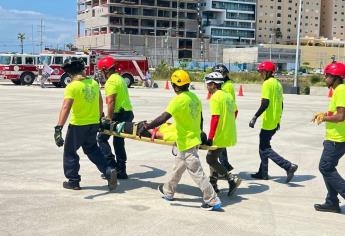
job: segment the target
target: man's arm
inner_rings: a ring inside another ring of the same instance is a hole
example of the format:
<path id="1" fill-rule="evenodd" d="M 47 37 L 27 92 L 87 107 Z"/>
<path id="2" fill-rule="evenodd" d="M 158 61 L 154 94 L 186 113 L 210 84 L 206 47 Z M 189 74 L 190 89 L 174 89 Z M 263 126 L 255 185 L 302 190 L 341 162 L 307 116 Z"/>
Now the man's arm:
<path id="1" fill-rule="evenodd" d="M 72 99 L 64 99 L 62 106 L 60 111 L 59 118 L 57 126 L 64 126 L 64 124 L 65 124 L 69 114 L 74 100 Z"/>
<path id="2" fill-rule="evenodd" d="M 163 113 L 151 122 L 147 124 L 144 125 L 146 130 L 151 129 L 152 129 L 157 127 L 163 124 L 167 121 L 172 117 L 170 113 L 166 112 L 163 112 Z"/>
<path id="3" fill-rule="evenodd" d="M 324 116 L 323 121 L 331 122 L 334 123 L 343 122 L 345 119 L 345 107 L 337 107 L 337 113 L 335 115 L 329 116 L 328 115 Z"/>
<path id="4" fill-rule="evenodd" d="M 260 107 L 259 108 L 255 115 L 255 117 L 258 117 L 256 118 L 260 117 L 263 112 L 268 108 L 269 104 L 269 99 L 262 98 Z"/>
<path id="5" fill-rule="evenodd" d="M 252 119 L 249 124 L 249 127 L 254 128 L 257 118 L 261 116 L 264 111 L 268 108 L 269 104 L 269 99 L 262 98 L 260 107 Z"/>
<path id="6" fill-rule="evenodd" d="M 116 99 L 116 94 L 111 95 L 107 96 L 106 97 L 107 110 L 107 114 L 106 118 L 112 120 L 113 116 L 114 110 Z"/>
<path id="7" fill-rule="evenodd" d="M 100 116 L 102 116 L 103 110 L 103 101 L 101 92 L 99 92 L 99 108 Z"/>

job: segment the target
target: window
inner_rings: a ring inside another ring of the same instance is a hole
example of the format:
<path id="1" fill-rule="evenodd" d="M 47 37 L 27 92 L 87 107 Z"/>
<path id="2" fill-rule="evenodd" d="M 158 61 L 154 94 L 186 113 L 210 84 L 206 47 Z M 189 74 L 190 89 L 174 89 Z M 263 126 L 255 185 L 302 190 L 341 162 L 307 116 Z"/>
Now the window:
<path id="1" fill-rule="evenodd" d="M 25 64 L 31 65 L 35 64 L 34 61 L 35 61 L 33 57 L 26 57 L 25 60 Z"/>
<path id="2" fill-rule="evenodd" d="M 63 63 L 63 57 L 57 56 L 55 57 L 54 58 L 53 64 L 58 65 L 62 65 Z"/>
<path id="3" fill-rule="evenodd" d="M 22 63 L 22 57 L 18 57 L 14 56 L 13 59 L 12 64 L 14 64 L 21 65 Z"/>

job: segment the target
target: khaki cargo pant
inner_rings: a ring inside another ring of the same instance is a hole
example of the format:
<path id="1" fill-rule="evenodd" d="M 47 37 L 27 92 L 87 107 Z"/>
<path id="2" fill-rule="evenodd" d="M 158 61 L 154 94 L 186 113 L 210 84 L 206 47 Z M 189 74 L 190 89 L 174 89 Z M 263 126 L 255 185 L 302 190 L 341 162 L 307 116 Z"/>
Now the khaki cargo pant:
<path id="1" fill-rule="evenodd" d="M 164 193 L 169 197 L 173 197 L 176 190 L 177 185 L 186 169 L 187 169 L 194 182 L 196 183 L 201 190 L 203 194 L 203 199 L 205 203 L 211 203 L 217 196 L 214 190 L 202 168 L 201 163 L 199 159 L 198 152 L 198 147 L 195 147 L 188 150 L 179 153 L 175 158 L 175 162 L 173 170 L 169 181 L 163 185 L 163 189 Z"/>

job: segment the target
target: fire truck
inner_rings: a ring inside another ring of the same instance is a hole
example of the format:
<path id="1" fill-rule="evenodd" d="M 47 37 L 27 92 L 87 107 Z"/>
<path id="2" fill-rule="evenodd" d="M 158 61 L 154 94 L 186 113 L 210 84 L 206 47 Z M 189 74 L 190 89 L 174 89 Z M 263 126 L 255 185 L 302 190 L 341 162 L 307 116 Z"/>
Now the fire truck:
<path id="1" fill-rule="evenodd" d="M 101 58 L 105 56 L 110 56 L 114 58 L 117 62 L 116 66 L 117 72 L 121 74 L 125 80 L 128 87 L 137 82 L 145 80 L 145 76 L 149 68 L 148 65 L 148 61 L 146 57 L 140 55 L 134 51 L 122 50 L 90 50 L 83 52 L 65 52 L 59 53 L 52 51 L 46 51 L 40 54 L 39 60 L 40 68 L 45 64 L 49 65 L 54 71 L 52 75 L 48 79 L 54 86 L 59 87 L 64 87 L 71 82 L 71 78 L 68 74 L 64 73 L 61 67 L 63 63 L 66 59 L 70 59 L 81 58 L 85 63 L 85 72 L 87 76 L 91 76 L 93 77 L 102 83 L 100 74 L 97 69 L 97 61 Z"/>
<path id="2" fill-rule="evenodd" d="M 7 53 L 9 54 L 0 54 L 0 78 L 7 79 L 11 80 L 14 84 L 19 85 L 31 85 L 35 80 L 38 74 L 38 70 L 36 66 L 38 61 L 38 55 L 22 54 L 13 54 Z"/>

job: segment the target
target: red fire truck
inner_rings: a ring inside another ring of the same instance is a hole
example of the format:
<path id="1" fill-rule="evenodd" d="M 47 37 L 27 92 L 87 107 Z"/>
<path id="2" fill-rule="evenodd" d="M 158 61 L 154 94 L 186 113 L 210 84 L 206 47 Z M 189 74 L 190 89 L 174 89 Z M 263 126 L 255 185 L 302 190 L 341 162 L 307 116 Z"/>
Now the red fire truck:
<path id="1" fill-rule="evenodd" d="M 57 53 L 53 51 L 47 51 L 41 54 L 40 53 L 39 62 L 41 68 L 45 64 L 49 65 L 54 71 L 52 75 L 49 77 L 49 81 L 53 83 L 57 87 L 64 87 L 72 81 L 68 74 L 64 73 L 61 66 L 66 59 L 82 58 L 84 60 L 86 69 L 85 71 L 87 76 L 92 76 L 99 80 L 100 76 L 97 70 L 97 61 L 101 58 L 105 56 L 110 56 L 116 59 L 118 72 L 124 77 L 129 88 L 134 82 L 145 81 L 145 76 L 148 70 L 148 62 L 147 58 L 138 54 L 134 51 L 116 50 L 91 50 L 83 53 L 71 52 L 67 52 Z"/>
<path id="2" fill-rule="evenodd" d="M 4 79 L 8 79 L 12 81 L 15 85 L 30 85 L 34 82 L 36 77 L 38 74 L 38 70 L 36 66 L 38 58 L 38 55 L 22 54 L 0 54 L 0 77 Z"/>

